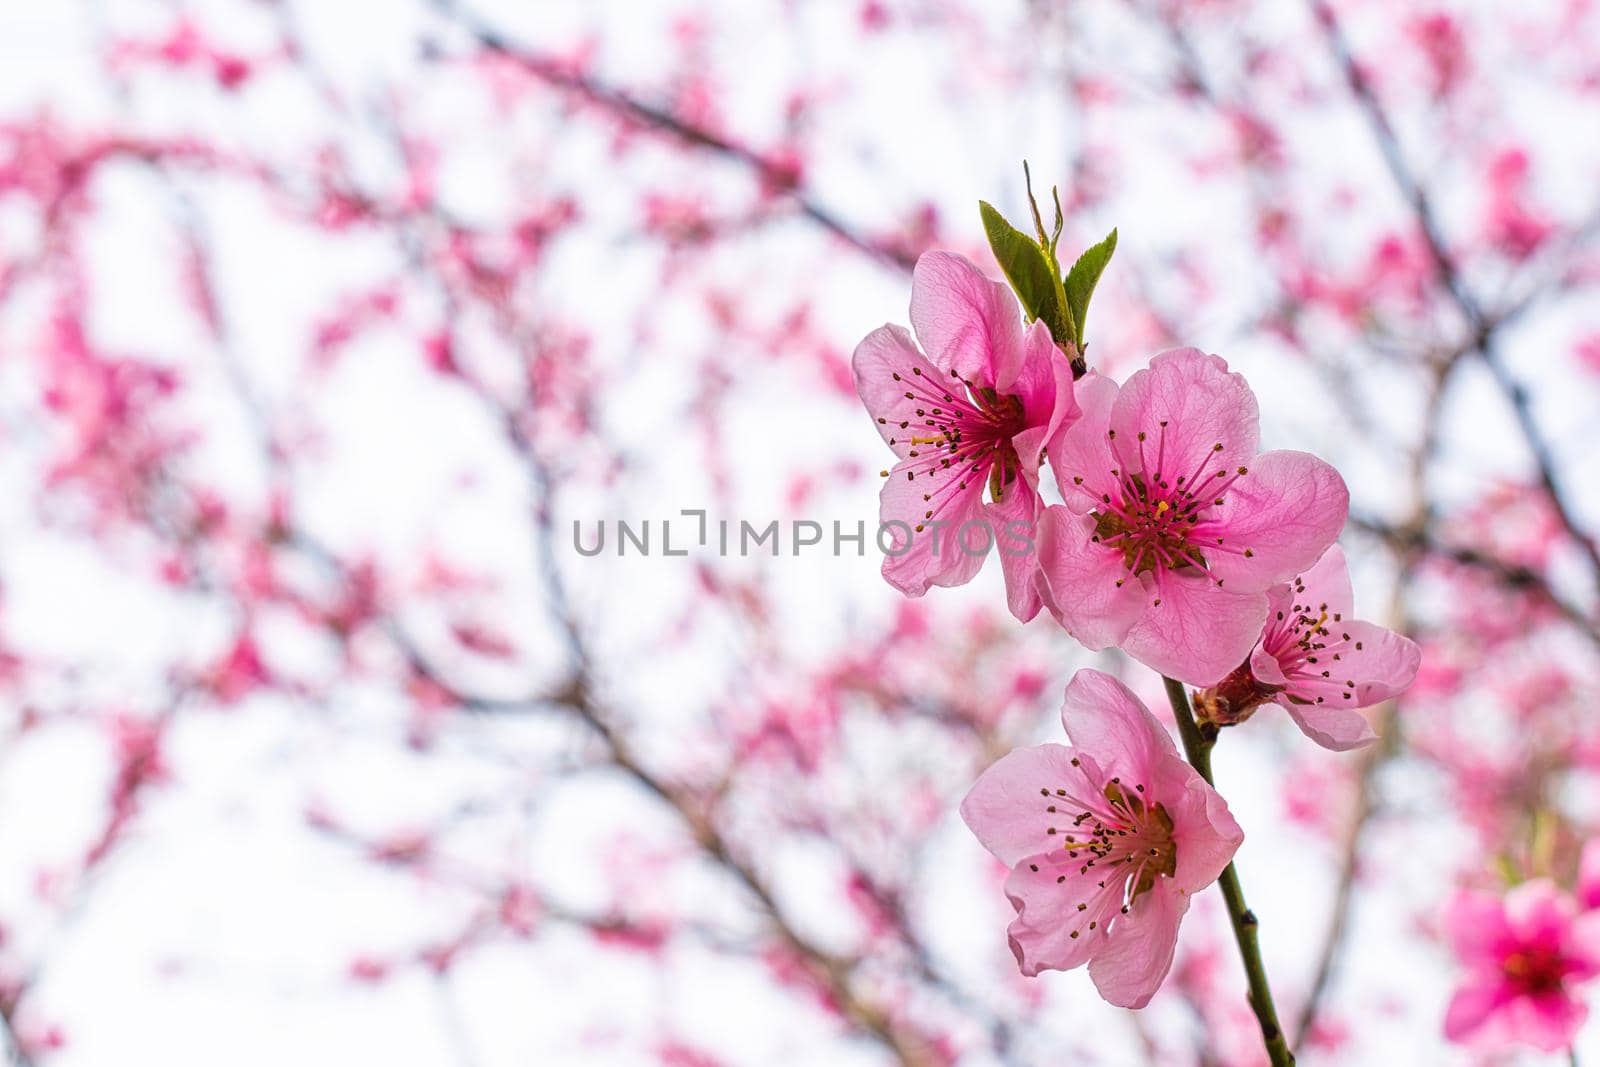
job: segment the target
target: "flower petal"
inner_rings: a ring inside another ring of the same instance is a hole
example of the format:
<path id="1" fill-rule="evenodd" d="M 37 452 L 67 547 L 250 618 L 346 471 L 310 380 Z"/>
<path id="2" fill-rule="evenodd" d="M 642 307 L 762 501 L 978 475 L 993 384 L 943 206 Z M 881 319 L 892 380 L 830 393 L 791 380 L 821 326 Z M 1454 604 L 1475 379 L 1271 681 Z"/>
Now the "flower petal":
<path id="1" fill-rule="evenodd" d="M 1040 589 L 1044 602 L 1067 632 L 1093 651 L 1120 644 L 1144 610 L 1144 594 L 1139 582 L 1130 578 L 1121 553 L 1091 543 L 1095 520 L 1085 516 L 1076 516 L 1060 504 L 1047 507 L 1039 521 L 1038 548 Z"/>
<path id="2" fill-rule="evenodd" d="M 1244 839 L 1244 834 L 1234 818 L 1225 800 L 1186 762 L 1175 756 L 1159 768 L 1152 791 L 1156 800 L 1163 804 L 1172 820 L 1177 862 L 1173 880 L 1187 894 L 1197 893 L 1215 881 L 1233 858 Z"/>
<path id="3" fill-rule="evenodd" d="M 1379 739 L 1369 722 L 1360 712 L 1348 708 L 1323 705 L 1305 705 L 1282 699 L 1279 704 L 1286 709 L 1295 723 L 1304 734 L 1319 745 L 1333 751 L 1346 751 L 1367 745 Z"/>
<path id="4" fill-rule="evenodd" d="M 919 461 L 909 459 L 891 471 L 880 493 L 880 521 L 904 523 L 904 528 L 889 527 L 891 544 L 880 570 L 888 583 L 907 596 L 922 596 L 930 586 L 950 587 L 966 583 L 979 571 L 988 553 L 986 542 L 993 539 L 984 522 L 983 497 L 985 478 L 945 471 L 942 480 L 928 473 L 908 479 L 906 467 Z M 975 522 L 985 526 L 981 536 L 977 529 L 966 525 Z"/>
<path id="5" fill-rule="evenodd" d="M 1202 545 L 1212 573 L 1241 591 L 1261 590 L 1310 569 L 1334 541 L 1348 517 L 1349 493 L 1341 476 L 1329 464 L 1307 453 L 1284 450 L 1264 453 L 1247 464 L 1248 473 L 1239 477 L 1220 497 L 1225 503 L 1210 510 L 1193 530 L 1192 539 Z"/>
<path id="6" fill-rule="evenodd" d="M 1110 420 L 1116 435 L 1113 445 L 1125 472 L 1144 471 L 1148 481 L 1163 480 L 1174 485 L 1204 484 L 1214 471 L 1229 471 L 1252 460 L 1259 448 L 1259 409 L 1256 399 L 1242 375 L 1229 371 L 1225 359 L 1191 348 L 1166 351 L 1152 358 L 1148 367 L 1132 374 L 1121 388 Z"/>
<path id="7" fill-rule="evenodd" d="M 1496 897 L 1483 892 L 1459 891 L 1447 900 L 1443 914 L 1443 927 L 1455 954 L 1469 964 L 1476 960 L 1485 960 L 1493 956 L 1510 935 L 1502 902 Z"/>
<path id="8" fill-rule="evenodd" d="M 1589 910 L 1600 908 L 1600 836 L 1589 840 L 1585 845 L 1581 854 L 1576 892 L 1576 896 L 1580 907 Z"/>
<path id="9" fill-rule="evenodd" d="M 1072 372 L 1068 357 L 1057 347 L 1044 323 L 1037 321 L 1029 327 L 1024 339 L 1025 353 L 1021 371 L 1009 391 L 1022 402 L 1027 428 L 1012 438 L 1012 444 L 1020 460 L 1025 477 L 1035 489 L 1042 454 L 1079 415 L 1074 393 Z"/>
<path id="10" fill-rule="evenodd" d="M 1506 997 L 1502 990 L 1504 984 L 1484 975 L 1476 981 L 1470 981 L 1456 990 L 1447 1009 L 1444 1024 L 1444 1033 L 1447 1039 L 1454 1042 L 1469 1040 L 1489 1019 L 1491 1015 L 1505 1003 Z"/>
<path id="11" fill-rule="evenodd" d="M 1415 641 L 1369 622 L 1331 619 L 1323 625 L 1327 631 L 1316 654 L 1290 670 L 1287 695 L 1321 708 L 1365 708 L 1400 694 L 1412 683 L 1419 667 L 1421 652 Z"/>
<path id="12" fill-rule="evenodd" d="M 1146 609 L 1121 642 L 1122 649 L 1134 658 L 1168 676 L 1201 688 L 1216 682 L 1246 660 L 1258 638 L 1267 613 L 1267 596 L 1259 592 L 1242 593 L 1224 589 L 1204 575 L 1179 572 L 1160 572 L 1143 587 Z"/>
<path id="13" fill-rule="evenodd" d="M 1118 917 L 1104 946 L 1090 961 L 1089 973 L 1102 997 L 1113 1005 L 1133 1009 L 1145 1007 L 1161 985 L 1170 969 L 1174 956 L 1179 925 L 1189 906 L 1189 897 L 1168 880 L 1159 878 L 1155 885 L 1137 897 L 1127 914 Z"/>
<path id="14" fill-rule="evenodd" d="M 1102 671 L 1086 668 L 1076 672 L 1066 688 L 1061 714 L 1063 726 L 1073 746 L 1093 754 L 1098 765 L 1110 774 L 1120 775 L 1142 783 L 1152 782 L 1161 761 L 1178 758 L 1176 747 L 1167 731 L 1132 691 L 1118 679 Z"/>
<path id="15" fill-rule="evenodd" d="M 1064 970 L 1079 966 L 1104 947 L 1111 921 L 1121 904 L 1121 884 L 1104 878 L 1096 868 L 1085 868 L 1083 862 L 1059 848 L 1019 861 L 1006 883 L 1005 892 L 1018 914 L 1008 928 L 1009 942 L 1023 975 L 1032 977 L 1047 969 Z"/>
<path id="16" fill-rule="evenodd" d="M 979 385 L 1006 392 L 1021 369 L 1023 354 L 1020 309 L 1008 286 L 991 280 L 966 258 L 950 252 L 930 251 L 920 256 L 913 271 L 910 318 L 917 337 L 937 367 L 954 373 Z"/>
<path id="17" fill-rule="evenodd" d="M 1055 343 L 1044 321 L 1036 321 L 1025 329 L 1023 336 L 1023 359 L 1018 374 L 1007 391 L 1022 402 L 1024 414 L 1029 425 L 1047 424 L 1053 415 L 1073 414 L 1073 378 L 1069 359 Z"/>
<path id="18" fill-rule="evenodd" d="M 1033 486 L 1019 478 L 1003 490 L 1001 500 L 985 505 L 984 512 L 994 532 L 996 546 L 1004 575 L 1008 605 L 1013 615 L 1021 622 L 1028 622 L 1038 614 L 1043 602 L 1036 581 L 1039 564 L 1036 541 L 1038 519 L 1045 508 Z"/>
<path id="19" fill-rule="evenodd" d="M 1575 918 L 1567 932 L 1565 948 L 1569 969 L 1568 980 L 1585 981 L 1600 974 L 1600 912 L 1584 911 Z M 1580 899 L 1577 903 L 1581 909 L 1582 904 Z"/>
<path id="20" fill-rule="evenodd" d="M 1048 459 L 1066 506 L 1076 514 L 1085 514 L 1100 507 L 1104 495 L 1120 496 L 1121 490 L 1112 471 L 1120 467 L 1120 462 L 1114 455 L 1108 435 L 1112 410 L 1120 390 L 1114 381 L 1091 370 L 1075 385 L 1075 399 L 1079 412 L 1077 419 L 1061 433 L 1059 440 L 1049 447 Z"/>
<path id="21" fill-rule="evenodd" d="M 1539 942 L 1546 947 L 1558 949 L 1576 913 L 1576 908 L 1572 900 L 1548 878 L 1535 878 L 1515 886 L 1506 893 L 1504 905 L 1508 923 L 1515 936 L 1525 941 Z"/>
<path id="22" fill-rule="evenodd" d="M 1015 749 L 989 766 L 972 785 L 959 807 L 963 819 L 985 848 L 1008 866 L 1015 866 L 1025 857 L 1060 848 L 1061 838 L 1047 834 L 1052 821 L 1047 809 L 1053 802 L 1040 791 L 1069 787 L 1095 796 L 1100 789 L 1086 778 L 1083 768 L 1072 764 L 1074 750 L 1058 743 Z"/>
<path id="23" fill-rule="evenodd" d="M 1264 644 L 1258 644 L 1251 653 L 1249 661 L 1251 674 L 1256 681 L 1264 685 L 1279 688 L 1286 688 L 1290 682 L 1283 672 L 1279 661 L 1269 652 Z M 1269 596 L 1269 617 L 1277 610 Z"/>
<path id="24" fill-rule="evenodd" d="M 1572 923 L 1566 938 L 1566 952 L 1569 962 L 1569 979 L 1585 981 L 1600 974 L 1600 912 L 1589 910 L 1580 913 Z"/>
<path id="25" fill-rule="evenodd" d="M 1505 1006 L 1507 1043 L 1526 1044 L 1546 1053 L 1562 1052 L 1571 1047 L 1588 1014 L 1587 1004 L 1562 991 L 1538 995 L 1516 997 Z"/>
<path id="26" fill-rule="evenodd" d="M 912 447 L 911 438 L 927 419 L 917 411 L 932 404 L 967 405 L 964 395 L 948 402 L 944 400 L 944 375 L 918 351 L 908 332 L 900 326 L 885 325 L 869 333 L 857 346 L 852 357 L 852 372 L 858 394 L 882 436 L 899 457 L 904 458 Z"/>
<path id="27" fill-rule="evenodd" d="M 1298 576 L 1297 587 L 1293 599 L 1319 607 L 1325 605 L 1328 613 L 1350 617 L 1354 611 L 1353 592 L 1346 558 L 1341 546 L 1334 542 L 1308 570 Z"/>

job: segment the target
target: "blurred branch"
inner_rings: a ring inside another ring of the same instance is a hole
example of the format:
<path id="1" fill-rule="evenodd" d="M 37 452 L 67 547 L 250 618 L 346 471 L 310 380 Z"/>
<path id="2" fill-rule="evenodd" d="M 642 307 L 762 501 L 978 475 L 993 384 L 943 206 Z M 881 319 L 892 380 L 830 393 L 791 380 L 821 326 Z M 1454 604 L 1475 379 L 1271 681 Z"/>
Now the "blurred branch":
<path id="1" fill-rule="evenodd" d="M 1366 832 L 1378 808 L 1374 780 L 1377 771 L 1398 749 L 1397 736 L 1389 729 L 1377 728 L 1381 741 L 1362 752 L 1355 782 L 1355 804 L 1341 841 L 1333 902 L 1327 927 L 1318 951 L 1309 987 L 1299 1013 L 1295 1030 L 1294 1048 L 1297 1055 L 1303 1052 L 1330 990 L 1335 970 L 1350 932 L 1360 860 Z M 1397 721 L 1391 701 L 1378 712 L 1391 728 Z"/>
<path id="2" fill-rule="evenodd" d="M 607 748 L 611 764 L 675 811 L 703 853 L 737 880 L 754 899 L 782 942 L 805 963 L 813 978 L 826 988 L 850 1023 L 883 1045 L 901 1063 L 913 1067 L 935 1063 L 935 1057 L 924 1041 L 895 1024 L 889 1015 L 856 992 L 851 976 L 852 961 L 831 954 L 798 932 L 789 922 L 762 877 L 721 832 L 692 792 L 650 771 L 595 700 L 582 659 L 578 670 L 557 700 L 590 727 Z"/>
<path id="3" fill-rule="evenodd" d="M 428 849 L 394 849 L 390 843 L 360 835 L 347 827 L 323 818 L 312 821 L 312 828 L 321 835 L 385 866 L 404 869 L 419 876 L 431 876 L 456 888 L 461 888 L 489 903 L 497 915 L 506 902 L 510 886 L 497 884 L 491 879 L 471 871 L 444 867 L 440 856 Z M 587 931 L 596 936 L 648 943 L 659 941 L 667 930 L 662 924 L 634 917 L 619 909 L 585 910 L 536 892 L 521 902 L 539 919 Z M 688 934 L 708 946 L 722 952 L 742 951 L 748 954 L 748 948 L 708 923 L 689 922 L 676 924 L 671 931 Z M 473 929 L 481 933 L 493 928 L 474 919 Z"/>
<path id="4" fill-rule="evenodd" d="M 734 140 L 642 100 L 627 91 L 605 83 L 547 55 L 520 46 L 476 14 L 454 0 L 428 0 L 441 15 L 467 32 L 481 48 L 509 59 L 545 84 L 574 93 L 589 103 L 617 117 L 745 166 L 767 185 L 792 200 L 801 215 L 854 248 L 883 263 L 909 272 L 916 257 L 855 229 L 804 190 L 792 168 Z"/>
<path id="5" fill-rule="evenodd" d="M 1382 740 L 1361 754 L 1354 785 L 1354 803 L 1340 848 L 1333 903 L 1294 1033 L 1294 1052 L 1303 1051 L 1328 997 L 1352 926 L 1361 856 L 1372 820 L 1380 807 L 1375 780 L 1381 768 L 1404 749 L 1396 700 L 1389 700 L 1374 709 L 1374 729 Z M 1386 528 L 1394 535 L 1387 540 L 1397 559 L 1398 580 L 1391 598 L 1389 614 L 1394 629 L 1415 640 L 1418 626 L 1409 604 L 1419 558 L 1432 547 L 1426 537 L 1431 514 L 1428 502 L 1428 476 L 1437 447 L 1448 378 L 1462 353 L 1456 352 L 1429 360 L 1419 439 L 1410 453 L 1407 474 L 1409 512 L 1402 527 Z M 1348 522 L 1371 533 L 1379 523 L 1352 515 Z"/>
<path id="6" fill-rule="evenodd" d="M 1430 532 L 1431 518 L 1426 504 L 1425 475 L 1436 446 L 1439 413 L 1445 381 L 1466 355 L 1477 354 L 1510 404 L 1542 486 L 1564 530 L 1588 558 L 1592 579 L 1600 587 L 1600 554 L 1593 539 L 1580 527 L 1559 484 L 1555 456 L 1534 414 L 1527 391 L 1510 375 L 1497 346 L 1501 329 L 1523 316 L 1545 293 L 1539 286 L 1496 313 L 1486 312 L 1467 285 L 1453 258 L 1425 188 L 1410 168 L 1391 121 L 1353 53 L 1327 0 L 1310 0 L 1313 13 L 1342 76 L 1367 121 L 1392 180 L 1411 211 L 1439 279 L 1471 331 L 1466 341 L 1445 358 L 1433 363 L 1425 433 L 1414 455 L 1412 474 L 1413 511 L 1409 521 L 1398 526 L 1352 515 L 1351 525 L 1383 540 L 1400 556 L 1403 588 L 1421 556 L 1433 555 L 1485 571 L 1509 589 L 1527 592 L 1549 605 L 1592 642 L 1600 646 L 1600 633 L 1591 617 L 1561 597 L 1541 574 L 1527 567 L 1510 564 L 1474 547 L 1443 544 Z M 1357 776 L 1355 806 L 1342 845 L 1333 909 L 1295 1035 L 1298 1048 L 1308 1040 L 1331 986 L 1334 969 L 1350 932 L 1361 849 L 1378 804 L 1373 783 L 1378 769 L 1400 749 L 1399 718 L 1390 704 L 1382 712 L 1389 725 L 1382 744 L 1363 756 Z M 1398 628 L 1410 635 L 1415 629 L 1402 592 L 1397 595 Z M 1575 243 L 1592 227 L 1592 220 L 1572 236 Z"/>
<path id="7" fill-rule="evenodd" d="M 1351 515 L 1349 521 L 1352 527 L 1382 540 L 1399 552 L 1414 550 L 1484 571 L 1510 589 L 1529 593 L 1555 610 L 1592 642 L 1600 646 L 1600 629 L 1588 615 L 1556 593 L 1544 576 L 1529 567 L 1509 563 L 1477 548 L 1441 543 L 1430 534 L 1426 525 L 1395 525 L 1370 517 Z"/>
<path id="8" fill-rule="evenodd" d="M 1411 169 L 1389 116 L 1354 56 L 1333 9 L 1325 0 L 1310 0 L 1313 15 L 1343 78 L 1366 119 L 1390 175 L 1412 213 L 1441 282 L 1472 331 L 1472 345 L 1511 406 L 1520 431 L 1535 464 L 1538 478 L 1567 534 L 1587 556 L 1596 587 L 1600 589 L 1600 546 L 1582 529 L 1560 484 L 1555 454 L 1533 412 L 1528 391 L 1512 376 L 1497 347 L 1497 329 L 1506 318 L 1486 314 L 1456 265 L 1426 190 Z"/>
<path id="9" fill-rule="evenodd" d="M 515 409 L 503 408 L 481 391 L 483 400 L 498 412 L 506 438 L 527 472 L 532 492 L 536 551 L 547 603 L 568 649 L 570 676 L 552 695 L 551 699 L 587 725 L 605 746 L 610 763 L 675 812 L 703 853 L 747 890 L 780 939 L 805 964 L 813 979 L 826 989 L 846 1019 L 861 1032 L 879 1043 L 906 1067 L 923 1067 L 937 1060 L 925 1041 L 896 1023 L 885 1011 L 858 993 L 852 978 L 853 962 L 830 953 L 800 933 L 788 920 L 762 876 L 715 824 L 707 805 L 694 791 L 658 775 L 647 766 L 595 695 L 592 661 L 553 547 L 556 542 L 552 513 L 553 475 Z M 518 333 L 514 321 L 501 323 L 518 348 L 529 342 Z"/>
<path id="10" fill-rule="evenodd" d="M 805 966 L 811 978 L 826 991 L 850 1026 L 880 1044 L 906 1067 L 924 1067 L 937 1061 L 933 1050 L 919 1037 L 858 991 L 852 974 L 857 961 L 832 954 L 803 935 L 789 922 L 762 876 L 719 829 L 695 792 L 651 771 L 594 695 L 591 662 L 555 556 L 551 506 L 552 475 L 516 410 L 500 405 L 480 389 L 477 394 L 493 410 L 514 452 L 520 457 L 530 482 L 538 568 L 545 591 L 544 602 L 558 626 L 570 660 L 568 679 L 541 696 L 518 699 L 481 697 L 466 693 L 443 678 L 394 619 L 385 617 L 378 622 L 403 653 L 412 669 L 442 688 L 464 707 L 478 711 L 530 710 L 540 706 L 565 711 L 587 726 L 605 747 L 607 762 L 675 812 L 702 853 L 746 890 L 779 939 Z M 229 374 L 230 383 L 239 392 L 274 469 L 284 460 L 271 443 L 275 439 L 262 406 L 253 399 L 253 389 L 244 374 Z M 307 532 L 293 530 L 283 533 L 283 540 L 341 575 L 341 561 Z M 225 334 L 219 333 L 218 346 L 227 349 Z M 514 343 L 527 343 L 510 329 Z"/>
<path id="11" fill-rule="evenodd" d="M 6 1048 L 6 1062 L 12 1067 L 35 1067 L 35 1062 L 29 1054 L 17 1034 L 14 1017 L 17 1004 L 7 991 L 6 995 L 0 997 L 0 1032 Z"/>

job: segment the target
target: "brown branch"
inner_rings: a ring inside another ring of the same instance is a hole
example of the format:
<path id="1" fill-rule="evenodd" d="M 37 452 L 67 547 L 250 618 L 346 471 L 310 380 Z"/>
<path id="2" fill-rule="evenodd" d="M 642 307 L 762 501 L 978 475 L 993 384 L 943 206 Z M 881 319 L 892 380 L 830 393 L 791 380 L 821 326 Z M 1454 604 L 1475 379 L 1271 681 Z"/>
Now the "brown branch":
<path id="1" fill-rule="evenodd" d="M 1472 331 L 1473 347 L 1511 407 L 1521 434 L 1535 464 L 1537 476 L 1567 534 L 1586 555 L 1596 587 L 1600 589 L 1600 547 L 1580 525 L 1560 484 L 1554 453 L 1534 415 L 1527 390 L 1512 375 L 1497 348 L 1497 327 L 1505 318 L 1486 314 L 1449 252 L 1448 244 L 1427 192 L 1410 167 L 1388 114 L 1353 54 L 1332 7 L 1324 0 L 1310 0 L 1313 14 L 1339 70 L 1370 127 L 1389 174 L 1412 213 L 1441 282 Z"/>
<path id="2" fill-rule="evenodd" d="M 546 603 L 559 627 L 571 660 L 568 679 L 550 694 L 518 699 L 480 697 L 465 693 L 442 677 L 393 619 L 380 620 L 381 628 L 396 642 L 411 669 L 425 676 L 465 707 L 479 712 L 501 712 L 545 707 L 565 711 L 587 726 L 603 744 L 609 763 L 676 813 L 701 851 L 746 889 L 781 941 L 803 962 L 814 981 L 824 988 L 852 1027 L 883 1046 L 904 1067 L 926 1067 L 939 1061 L 929 1042 L 891 1019 L 890 1014 L 857 991 L 852 975 L 856 961 L 832 954 L 802 935 L 788 920 L 762 877 L 716 826 L 693 792 L 656 774 L 641 759 L 594 696 L 589 655 L 552 550 L 554 541 L 550 505 L 552 475 L 514 410 L 502 406 L 480 391 L 527 471 L 531 487 L 541 577 L 546 588 Z M 271 465 L 281 473 L 285 457 L 274 447 L 269 418 L 243 373 L 229 375 L 231 386 L 239 392 Z M 283 541 L 331 569 L 343 569 L 336 556 L 303 531 L 284 531 Z M 230 358 L 225 337 L 215 338 L 224 359 Z M 511 328 L 513 342 L 522 343 Z"/>
<path id="3" fill-rule="evenodd" d="M 1440 558 L 1483 571 L 1511 590 L 1528 593 L 1555 610 L 1587 639 L 1600 646 L 1600 627 L 1583 611 L 1559 595 L 1540 572 L 1523 565 L 1508 563 L 1478 548 L 1443 543 L 1430 533 L 1427 525 L 1396 525 L 1372 518 L 1352 515 L 1348 522 L 1353 528 L 1381 539 L 1397 552 L 1411 552 Z"/>
<path id="4" fill-rule="evenodd" d="M 1362 752 L 1355 785 L 1356 802 L 1340 846 L 1340 858 L 1333 903 L 1327 928 L 1320 946 L 1307 993 L 1298 1016 L 1295 1031 L 1295 1051 L 1301 1054 L 1328 995 L 1334 974 L 1350 930 L 1363 841 L 1378 807 L 1373 780 L 1378 769 L 1397 750 L 1391 731 L 1375 724 L 1384 740 Z M 1391 728 L 1397 720 L 1389 704 L 1379 714 Z"/>
<path id="5" fill-rule="evenodd" d="M 1333 905 L 1306 996 L 1297 1019 L 1295 1051 L 1302 1050 L 1327 999 L 1352 925 L 1360 857 L 1368 830 L 1379 806 L 1375 783 L 1379 769 L 1403 748 L 1394 701 L 1385 702 L 1374 711 L 1379 720 L 1373 726 L 1383 740 L 1362 754 L 1356 777 L 1355 802 L 1342 844 Z M 1418 626 L 1407 604 L 1419 556 L 1430 547 L 1424 538 L 1430 517 L 1427 482 L 1431 461 L 1440 443 L 1439 432 L 1448 379 L 1462 355 L 1457 351 L 1428 362 L 1427 389 L 1421 421 L 1422 434 L 1410 457 L 1407 474 L 1410 508 L 1404 524 L 1388 542 L 1396 554 L 1399 581 L 1393 592 L 1389 614 L 1396 629 L 1414 638 Z M 1352 516 L 1351 524 L 1372 531 L 1378 524 Z"/>
<path id="6" fill-rule="evenodd" d="M 572 92 L 585 101 L 625 121 L 656 132 L 688 146 L 734 161 L 751 170 L 764 184 L 790 199 L 803 217 L 872 258 L 903 271 L 910 271 L 916 258 L 893 245 L 863 234 L 805 191 L 792 168 L 712 130 L 689 121 L 658 106 L 646 102 L 626 90 L 606 84 L 555 59 L 519 45 L 456 0 L 431 0 L 432 6 L 443 16 L 466 31 L 480 47 L 510 60 L 547 85 Z"/>
<path id="7" fill-rule="evenodd" d="M 35 1067 L 35 1062 L 18 1036 L 15 1021 L 18 1002 L 9 996 L 0 998 L 0 1038 L 5 1046 L 6 1062 L 12 1067 Z"/>

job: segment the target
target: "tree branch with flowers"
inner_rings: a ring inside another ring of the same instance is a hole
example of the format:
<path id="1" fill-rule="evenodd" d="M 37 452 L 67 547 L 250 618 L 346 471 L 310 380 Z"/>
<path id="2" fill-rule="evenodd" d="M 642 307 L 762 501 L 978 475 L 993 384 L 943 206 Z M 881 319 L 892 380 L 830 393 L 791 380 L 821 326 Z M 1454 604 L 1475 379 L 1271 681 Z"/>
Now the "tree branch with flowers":
<path id="1" fill-rule="evenodd" d="M 1000 555 L 1011 613 L 1025 623 L 1045 608 L 1069 634 L 1092 651 L 1115 647 L 1162 675 L 1184 753 L 1132 691 L 1107 673 L 1081 669 L 1067 687 L 1061 722 L 1071 743 L 1016 750 L 986 769 L 967 795 L 961 813 L 984 846 L 1012 871 L 1004 889 L 1017 914 L 1007 934 L 1023 975 L 1087 965 L 1097 990 L 1113 1005 L 1138 1009 L 1149 1003 L 1171 968 L 1181 922 L 1194 894 L 1218 882 L 1241 956 L 1262 1041 L 1274 1067 L 1294 1063 L 1259 952 L 1258 927 L 1231 859 L 1245 836 L 1213 782 L 1210 754 L 1223 728 L 1246 722 L 1262 705 L 1279 705 L 1316 744 L 1339 752 L 1377 739 L 1360 710 L 1401 693 L 1417 675 L 1421 652 L 1412 640 L 1354 617 L 1351 582 L 1336 539 L 1348 516 L 1348 491 L 1335 469 L 1307 452 L 1259 450 L 1259 408 L 1250 386 L 1223 358 L 1191 348 L 1162 352 L 1120 384 L 1088 367 L 1083 326 L 1095 284 L 1115 249 L 1116 231 L 1062 273 L 1057 246 L 1063 222 L 1058 195 L 1053 228 L 1047 233 L 1029 184 L 1037 240 L 1030 240 L 983 202 L 983 226 L 1011 288 L 989 280 L 966 258 L 936 250 L 922 255 L 913 272 L 910 317 L 915 334 L 887 325 L 862 340 L 852 360 L 857 390 L 899 463 L 882 474 L 881 521 L 898 536 L 883 566 L 884 577 L 907 596 L 969 581 L 992 549 Z M 1062 503 L 1044 502 L 1052 483 Z"/>

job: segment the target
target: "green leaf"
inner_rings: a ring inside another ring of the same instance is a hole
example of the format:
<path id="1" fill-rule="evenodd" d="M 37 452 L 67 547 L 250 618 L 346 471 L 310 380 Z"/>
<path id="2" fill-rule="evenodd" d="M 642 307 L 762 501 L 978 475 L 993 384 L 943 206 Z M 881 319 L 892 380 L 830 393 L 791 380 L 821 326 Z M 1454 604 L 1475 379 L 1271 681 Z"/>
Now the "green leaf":
<path id="1" fill-rule="evenodd" d="M 1081 351 L 1083 344 L 1083 330 L 1088 304 L 1100 277 L 1115 251 L 1118 231 L 1114 228 L 1104 240 L 1088 249 L 1079 257 L 1070 270 L 1065 280 L 1065 293 L 1072 319 L 1076 327 L 1075 339 Z"/>
<path id="2" fill-rule="evenodd" d="M 1015 228 L 990 204 L 980 201 L 980 212 L 985 230 L 995 256 L 1029 318 L 1044 321 L 1056 342 L 1064 347 L 1072 342 L 1075 336 L 1072 314 L 1066 302 L 1060 277 L 1050 264 L 1045 251 L 1033 240 Z"/>

